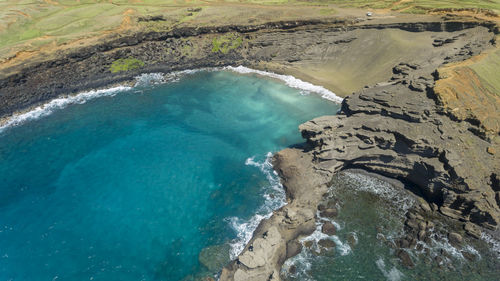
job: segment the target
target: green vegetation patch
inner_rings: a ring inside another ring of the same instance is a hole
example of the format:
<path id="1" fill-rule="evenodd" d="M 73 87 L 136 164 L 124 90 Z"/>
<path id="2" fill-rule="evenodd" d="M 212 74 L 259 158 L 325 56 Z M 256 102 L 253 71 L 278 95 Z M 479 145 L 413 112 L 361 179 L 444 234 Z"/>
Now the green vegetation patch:
<path id="1" fill-rule="evenodd" d="M 495 93 L 500 96 L 500 80 L 498 75 L 500 63 L 500 49 L 498 49 L 493 53 L 489 54 L 488 57 L 470 66 L 472 70 L 473 69 L 478 75 L 485 86 L 493 93 Z"/>
<path id="2" fill-rule="evenodd" d="M 193 53 L 193 47 L 190 45 L 186 44 L 181 47 L 181 56 L 186 56 L 188 57 L 192 55 Z"/>
<path id="3" fill-rule="evenodd" d="M 445 0 L 447 1 L 439 0 L 407 0 L 403 1 L 397 0 L 328 0 L 329 3 L 337 4 L 344 7 L 349 7 L 381 9 L 389 9 L 406 13 L 414 13 L 421 14 L 434 11 L 447 10 L 461 10 L 465 9 L 487 11 L 493 12 L 500 10 L 500 1 L 496 0 Z"/>
<path id="4" fill-rule="evenodd" d="M 320 9 L 320 14 L 322 15 L 326 15 L 335 14 L 336 12 L 336 10 L 332 8 L 322 8 L 324 9 Z"/>
<path id="5" fill-rule="evenodd" d="M 237 34 L 233 33 L 229 33 L 219 37 L 214 38 L 212 42 L 212 52 L 217 53 L 215 52 L 220 52 L 224 54 L 226 54 L 231 50 L 233 50 L 241 46 L 243 41 L 242 37 Z"/>
<path id="6" fill-rule="evenodd" d="M 130 57 L 128 58 L 124 58 L 114 61 L 110 67 L 110 71 L 113 73 L 121 72 L 124 71 L 128 71 L 140 68 L 144 66 L 145 64 L 144 62 L 135 58 Z"/>

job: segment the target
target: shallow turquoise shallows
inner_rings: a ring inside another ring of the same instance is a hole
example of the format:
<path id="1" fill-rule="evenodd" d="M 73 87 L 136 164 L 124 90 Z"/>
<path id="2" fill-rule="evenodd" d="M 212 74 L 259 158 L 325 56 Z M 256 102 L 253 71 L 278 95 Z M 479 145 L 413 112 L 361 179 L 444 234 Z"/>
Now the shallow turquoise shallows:
<path id="1" fill-rule="evenodd" d="M 338 105 L 313 94 L 306 95 L 275 80 L 223 71 L 203 71 L 184 76 L 180 81 L 135 89 L 69 106 L 44 117 L 7 130 L 0 134 L 0 280 L 174 280 L 191 279 L 196 276 L 213 275 L 215 268 L 242 244 L 258 214 L 265 215 L 273 205 L 279 206 L 283 195 L 275 187 L 276 182 L 265 163 L 266 155 L 302 141 L 297 127 L 300 123 L 318 116 L 337 113 Z M 222 260 L 207 259 L 210 254 Z"/>

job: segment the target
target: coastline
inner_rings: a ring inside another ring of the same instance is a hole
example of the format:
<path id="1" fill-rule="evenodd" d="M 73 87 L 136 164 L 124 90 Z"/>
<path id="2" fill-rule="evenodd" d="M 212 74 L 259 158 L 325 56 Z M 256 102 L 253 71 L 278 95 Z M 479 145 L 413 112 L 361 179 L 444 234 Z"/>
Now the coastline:
<path id="1" fill-rule="evenodd" d="M 430 65 L 422 65 L 409 61 L 389 66 L 391 80 L 358 91 L 343 101 L 341 115 L 316 119 L 301 126 L 301 131 L 308 144 L 305 148 L 286 149 L 274 157 L 274 167 L 281 176 L 286 192 L 288 205 L 276 210 L 270 218 L 261 222 L 238 259 L 223 270 L 220 280 L 260 278 L 264 276 L 279 280 L 279 270 L 286 259 L 298 253 L 297 238 L 312 233 L 316 227 L 315 214 L 332 176 L 339 171 L 348 168 L 359 168 L 417 185 L 421 197 L 426 199 L 415 213 L 449 217 L 455 220 L 466 219 L 462 234 L 476 235 L 482 232 L 478 225 L 495 229 L 495 207 L 495 172 L 498 155 L 491 155 L 486 151 L 490 144 L 474 132 L 474 124 L 460 123 L 456 129 L 454 121 L 442 114 L 431 94 L 435 82 L 432 73 L 445 62 L 444 54 L 442 60 Z M 208 67 L 224 67 L 232 65 L 245 65 L 252 66 L 261 61 L 277 60 L 285 65 L 292 63 L 302 53 L 285 51 L 273 57 L 273 50 L 266 50 L 266 41 L 277 34 L 288 40 L 291 31 L 283 32 L 278 29 L 275 34 L 257 34 L 246 42 L 243 48 L 226 54 L 208 52 L 212 43 L 205 38 L 201 41 L 204 47 L 197 51 L 195 46 L 192 54 L 184 54 L 184 58 L 171 65 L 164 64 L 154 65 L 124 73 L 113 74 L 106 71 L 113 58 L 134 56 L 141 51 L 141 46 L 132 45 L 130 50 L 123 52 L 117 51 L 113 55 L 103 58 L 102 65 L 92 66 L 86 71 L 86 75 L 97 69 L 104 76 L 91 83 L 83 83 L 82 76 L 77 76 L 64 80 L 71 87 L 54 85 L 64 72 L 75 67 L 79 69 L 89 66 L 100 57 L 67 62 L 67 68 L 55 69 L 50 64 L 40 66 L 20 77 L 10 77 L 0 85 L 0 89 L 15 89 L 14 94 L 26 90 L 30 93 L 41 89 L 45 91 L 43 97 L 58 98 L 68 88 L 67 94 L 96 85 L 130 83 L 141 73 L 182 71 L 193 66 Z M 455 145 L 465 139 L 473 143 L 466 151 L 473 161 L 484 158 L 489 166 L 474 176 L 469 175 L 476 172 L 478 167 L 463 166 L 451 148 L 439 144 L 445 139 Z M 324 29 L 338 35 L 333 39 L 345 49 L 352 34 L 335 24 Z M 35 80 L 41 76 L 30 78 L 28 74 L 41 69 L 46 87 L 24 82 L 17 86 L 16 81 L 31 79 Z M 480 40 L 484 45 L 472 50 L 472 54 L 455 56 L 449 61 L 461 61 L 484 50 L 490 37 L 484 36 Z M 170 42 L 181 56 L 186 44 L 175 40 Z M 415 32 L 424 32 L 428 29 L 443 29 L 443 25 L 432 23 Z M 450 187 L 452 180 L 460 180 L 465 187 Z M 38 108 L 43 99 L 34 98 L 32 107 Z M 477 204 L 482 200 L 494 206 L 489 209 Z M 374 30 L 394 29 L 394 24 L 388 27 L 372 26 Z M 354 28 L 350 32 L 360 32 L 371 29 L 366 27 Z M 250 245 L 254 249 L 262 244 L 261 254 L 249 250 Z M 265 266 L 256 261 L 263 255 L 267 256 Z M 488 192 L 486 199 L 476 197 L 477 192 Z M 383 157 L 388 157 L 397 164 L 386 165 Z M 472 41 L 478 39 L 470 32 L 465 38 Z M 410 228 L 409 240 L 419 234 Z M 352 135 L 348 141 L 341 139 L 346 132 Z M 481 35 L 492 33 L 478 28 L 477 33 Z M 469 183 L 469 179 L 478 180 L 476 185 Z M 352 138 L 353 132 L 363 137 Z M 424 142 L 420 134 L 429 136 Z M 451 37 L 453 33 L 468 29 L 450 31 Z M 415 218 L 408 218 L 412 226 Z M 427 179 L 421 179 L 421 174 L 425 174 Z M 490 176 L 492 183 L 485 183 Z M 50 80 L 55 72 L 56 80 Z M 493 191 L 482 189 L 489 186 Z M 373 122 L 364 122 L 371 117 Z M 329 45 L 333 41 L 323 40 Z M 279 39 L 273 39 L 271 46 Z M 449 45 L 447 52 L 454 48 Z M 410 100 L 405 105 L 403 99 Z M 7 111 L 2 111 L 3 119 Z M 443 194 L 442 190 L 452 190 Z M 10 105 L 17 103 L 15 98 Z M 299 27 L 298 34 L 303 35 Z M 215 34 L 209 34 L 211 40 Z M 280 50 L 281 45 L 274 48 Z M 412 136 L 411 130 L 416 130 Z"/>
<path id="2" fill-rule="evenodd" d="M 73 104 L 80 104 L 93 99 L 106 96 L 113 96 L 122 92 L 133 90 L 140 87 L 173 82 L 185 75 L 188 75 L 200 71 L 229 71 L 243 75 L 256 75 L 273 79 L 278 80 L 292 88 L 298 89 L 307 94 L 312 93 L 319 95 L 320 97 L 340 104 L 343 99 L 321 86 L 314 85 L 296 78 L 290 75 L 283 75 L 265 71 L 245 67 L 240 65 L 235 67 L 231 66 L 193 69 L 189 69 L 167 73 L 143 73 L 130 79 L 126 82 L 88 91 L 85 91 L 69 95 L 64 95 L 37 106 L 32 106 L 26 109 L 15 112 L 10 116 L 5 116 L 0 118 L 0 133 L 11 127 L 15 127 L 31 120 L 39 119 L 50 114 L 55 110 L 63 109 L 67 106 Z"/>

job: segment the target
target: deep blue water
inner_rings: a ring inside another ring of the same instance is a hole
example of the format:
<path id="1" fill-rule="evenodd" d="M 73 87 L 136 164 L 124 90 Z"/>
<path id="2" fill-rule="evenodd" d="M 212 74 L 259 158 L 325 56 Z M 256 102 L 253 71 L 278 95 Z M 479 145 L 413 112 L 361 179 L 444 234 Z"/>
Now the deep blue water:
<path id="1" fill-rule="evenodd" d="M 300 123 L 318 116 L 337 113 L 338 105 L 314 95 L 305 95 L 274 80 L 222 71 L 212 72 L 205 71 L 185 76 L 178 82 L 131 90 L 109 97 L 102 97 L 56 111 L 50 115 L 0 132 L 0 280 L 179 280 L 201 274 L 214 274 L 199 262 L 198 255 L 205 246 L 234 244 L 238 234 L 231 222 L 250 220 L 255 213 L 266 211 L 265 204 L 280 196 L 257 165 L 245 165 L 252 156 L 255 163 L 263 163 L 267 154 L 302 141 L 297 127 Z"/>

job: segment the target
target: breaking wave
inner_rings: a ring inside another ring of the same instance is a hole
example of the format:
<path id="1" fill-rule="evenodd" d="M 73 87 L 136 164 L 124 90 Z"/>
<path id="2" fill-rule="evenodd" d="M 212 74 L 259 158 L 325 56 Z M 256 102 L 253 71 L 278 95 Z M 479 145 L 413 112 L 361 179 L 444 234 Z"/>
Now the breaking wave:
<path id="1" fill-rule="evenodd" d="M 368 192 L 376 195 L 389 201 L 394 203 L 393 205 L 399 208 L 403 211 L 399 215 L 404 215 L 416 202 L 415 198 L 409 195 L 409 193 L 404 190 L 400 190 L 393 187 L 391 184 L 374 177 L 364 176 L 366 175 L 355 173 L 346 172 L 343 174 L 356 183 L 352 186 L 357 190 L 360 191 Z"/>
<path id="2" fill-rule="evenodd" d="M 395 267 L 393 266 L 390 270 L 386 269 L 386 266 L 384 261 L 383 258 L 379 258 L 375 263 L 376 263 L 377 267 L 388 281 L 397 281 L 401 280 L 404 276 L 404 274 Z"/>
<path id="3" fill-rule="evenodd" d="M 264 161 L 260 162 L 255 160 L 255 156 L 247 159 L 246 158 L 245 165 L 257 167 L 266 177 L 269 183 L 264 192 L 265 203 L 258 209 L 257 213 L 248 220 L 235 217 L 228 218 L 229 224 L 237 232 L 237 238 L 230 243 L 231 249 L 230 255 L 231 259 L 235 259 L 243 250 L 245 246 L 251 239 L 254 231 L 262 220 L 271 217 L 273 211 L 285 205 L 286 203 L 286 196 L 278 175 L 274 170 L 271 163 L 272 153 L 268 152 Z"/>
<path id="4" fill-rule="evenodd" d="M 128 91 L 133 88 L 126 86 L 118 86 L 113 88 L 98 90 L 94 90 L 82 93 L 72 96 L 63 97 L 54 99 L 49 102 L 44 104 L 24 113 L 18 114 L 6 119 L 3 123 L 0 124 L 0 133 L 7 129 L 7 128 L 17 126 L 31 120 L 35 120 L 49 115 L 56 110 L 62 109 L 72 104 L 82 104 L 90 100 L 100 97 L 109 96 L 113 96 L 120 92 Z"/>
<path id="5" fill-rule="evenodd" d="M 62 109 L 72 104 L 82 104 L 89 100 L 105 96 L 113 96 L 120 92 L 136 89 L 141 92 L 140 88 L 148 87 L 166 83 L 178 82 L 182 77 L 202 71 L 214 71 L 227 70 L 242 74 L 247 74 L 252 73 L 277 79 L 282 81 L 290 87 L 302 90 L 305 93 L 313 92 L 319 94 L 324 98 L 339 103 L 344 99 L 337 96 L 332 92 L 322 87 L 301 80 L 289 75 L 282 75 L 266 71 L 256 70 L 242 66 L 235 67 L 229 66 L 222 68 L 218 67 L 208 68 L 191 69 L 166 73 L 145 73 L 135 77 L 135 83 L 133 87 L 127 86 L 119 86 L 106 89 L 94 90 L 89 91 L 54 99 L 40 106 L 38 106 L 23 113 L 19 113 L 0 121 L 0 133 L 10 127 L 17 126 L 31 120 L 35 120 L 48 115 L 59 109 Z"/>
<path id="6" fill-rule="evenodd" d="M 341 103 L 343 99 L 332 92 L 321 86 L 311 84 L 311 83 L 303 81 L 290 75 L 283 75 L 265 71 L 252 69 L 247 67 L 241 66 L 236 67 L 228 66 L 229 67 L 224 67 L 224 69 L 243 74 L 256 74 L 269 77 L 283 81 L 287 86 L 301 90 L 307 93 L 311 92 L 319 94 L 323 98 L 339 103 Z"/>

